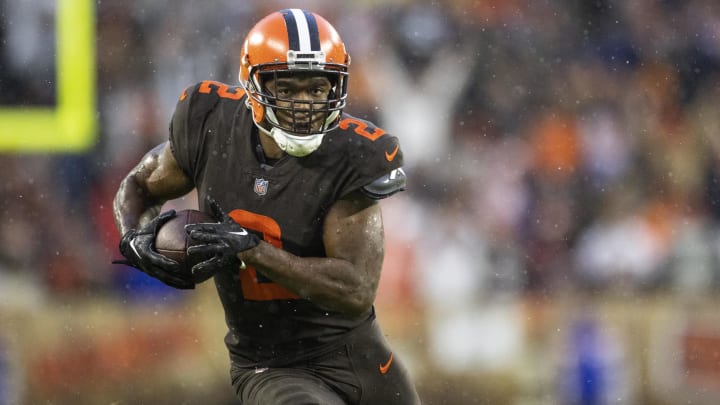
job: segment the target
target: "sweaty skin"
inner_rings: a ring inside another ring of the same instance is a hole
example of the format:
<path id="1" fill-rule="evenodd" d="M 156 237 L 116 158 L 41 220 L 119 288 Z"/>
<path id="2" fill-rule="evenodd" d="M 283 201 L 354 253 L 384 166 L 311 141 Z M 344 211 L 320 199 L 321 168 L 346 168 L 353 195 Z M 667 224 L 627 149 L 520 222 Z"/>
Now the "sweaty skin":
<path id="1" fill-rule="evenodd" d="M 325 217 L 323 235 L 327 257 L 307 258 L 299 257 L 265 242 L 238 255 L 245 263 L 253 266 L 267 277 L 303 298 L 329 310 L 339 311 L 351 315 L 360 315 L 370 311 L 376 294 L 384 253 L 383 226 L 379 203 L 356 193 L 344 199 L 335 202 Z M 134 229 L 159 214 L 164 202 L 181 196 L 191 191 L 195 186 L 178 165 L 167 141 L 148 152 L 136 167 L 122 180 L 114 201 L 114 214 L 117 227 L 121 233 Z M 261 142 L 268 158 L 280 158 L 283 153 L 269 137 L 261 136 Z"/>

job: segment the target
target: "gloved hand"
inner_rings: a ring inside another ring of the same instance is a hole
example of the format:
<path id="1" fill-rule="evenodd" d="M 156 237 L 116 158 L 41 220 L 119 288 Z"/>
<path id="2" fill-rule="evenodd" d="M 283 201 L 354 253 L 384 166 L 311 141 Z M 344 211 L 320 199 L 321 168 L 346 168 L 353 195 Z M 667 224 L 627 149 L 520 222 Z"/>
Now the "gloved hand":
<path id="1" fill-rule="evenodd" d="M 175 210 L 170 210 L 161 214 L 138 230 L 129 230 L 122 237 L 119 246 L 119 250 L 126 260 L 112 261 L 115 263 L 129 265 L 155 278 L 172 287 L 180 289 L 195 289 L 195 283 L 191 278 L 180 273 L 180 265 L 175 261 L 167 258 L 156 252 L 154 246 L 155 238 L 160 227 L 176 215 Z"/>
<path id="2" fill-rule="evenodd" d="M 227 215 L 217 202 L 212 197 L 207 197 L 213 216 L 219 223 L 207 223 L 189 224 L 184 227 L 191 238 L 204 243 L 189 247 L 187 252 L 189 256 L 195 255 L 212 256 L 212 258 L 199 263 L 192 267 L 192 273 L 199 277 L 211 275 L 222 268 L 233 267 L 237 268 L 243 265 L 242 261 L 236 257 L 238 253 L 255 247 L 260 241 L 259 237 L 249 232 Z"/>

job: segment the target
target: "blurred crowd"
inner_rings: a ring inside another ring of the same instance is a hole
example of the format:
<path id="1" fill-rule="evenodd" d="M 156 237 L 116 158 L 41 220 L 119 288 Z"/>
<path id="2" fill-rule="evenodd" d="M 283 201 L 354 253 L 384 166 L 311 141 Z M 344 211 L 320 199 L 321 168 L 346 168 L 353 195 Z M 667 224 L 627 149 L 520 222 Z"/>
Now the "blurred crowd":
<path id="1" fill-rule="evenodd" d="M 720 285 L 720 5 L 716 0 L 540 0 L 333 2 L 317 0 L 292 4 L 316 11 L 335 24 L 352 55 L 349 113 L 371 120 L 400 138 L 406 157 L 407 191 L 383 202 L 388 250 L 378 302 L 420 309 L 430 322 L 462 317 L 474 308 L 529 296 L 548 298 L 574 291 L 608 294 L 668 294 L 681 297 L 715 293 Z M 288 6 L 278 1 L 182 1 L 132 0 L 97 2 L 98 144 L 81 155 L 0 155 L 0 213 L 0 275 L 29 277 L 48 295 L 131 294 L 133 272 L 111 264 L 119 238 L 112 219 L 112 198 L 120 180 L 145 151 L 166 139 L 168 123 L 179 94 L 190 84 L 207 79 L 236 84 L 239 48 L 247 30 L 260 16 Z M 46 94 L 35 87 L 52 81 L 52 61 L 46 60 L 52 8 L 39 0 L 4 1 L 0 37 L 0 99 L 6 104 L 49 103 L 41 97 L 29 101 L 28 94 Z M 32 15 L 27 26 L 12 23 L 20 15 Z M 30 34 L 15 42 L 19 29 Z M 188 198 L 176 206 L 195 204 Z"/>

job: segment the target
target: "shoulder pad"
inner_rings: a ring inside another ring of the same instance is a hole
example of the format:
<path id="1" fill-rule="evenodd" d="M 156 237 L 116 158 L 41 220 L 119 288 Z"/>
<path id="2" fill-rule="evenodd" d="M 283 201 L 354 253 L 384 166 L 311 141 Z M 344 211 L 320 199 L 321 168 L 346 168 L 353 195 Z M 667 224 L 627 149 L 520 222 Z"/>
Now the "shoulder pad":
<path id="1" fill-rule="evenodd" d="M 181 134 L 185 132 L 191 132 L 201 126 L 207 115 L 216 108 L 222 100 L 240 101 L 244 95 L 244 91 L 239 87 L 231 87 L 227 85 L 216 81 L 207 80 L 195 84 L 185 88 L 179 98 L 171 121 L 170 128 L 171 133 Z M 227 108 L 233 108 L 232 104 L 227 106 Z"/>
<path id="2" fill-rule="evenodd" d="M 377 200 L 385 198 L 405 189 L 406 180 L 406 176 L 402 168 L 397 168 L 360 188 L 361 192 L 368 197 Z"/>
<path id="3" fill-rule="evenodd" d="M 233 111 L 237 108 L 237 104 L 243 102 L 244 92 L 241 88 L 229 86 L 219 82 L 207 80 L 187 87 L 182 93 L 178 101 L 169 126 L 169 142 L 178 164 L 186 173 L 193 173 L 195 160 L 205 141 L 205 127 L 213 115 L 222 118 L 222 112 L 215 114 L 218 109 Z M 214 118 L 216 123 L 221 118 Z"/>

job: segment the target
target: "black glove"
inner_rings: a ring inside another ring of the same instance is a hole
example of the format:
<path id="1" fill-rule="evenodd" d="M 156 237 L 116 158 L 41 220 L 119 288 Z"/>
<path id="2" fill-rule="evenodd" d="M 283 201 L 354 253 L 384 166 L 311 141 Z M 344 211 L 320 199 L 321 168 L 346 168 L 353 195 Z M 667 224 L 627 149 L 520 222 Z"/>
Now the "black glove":
<path id="1" fill-rule="evenodd" d="M 160 227 L 176 215 L 175 210 L 170 210 L 161 214 L 138 230 L 129 230 L 122 236 L 119 247 L 120 252 L 127 260 L 112 261 L 115 263 L 129 265 L 155 278 L 172 287 L 180 289 L 195 289 L 195 284 L 190 277 L 180 274 L 180 265 L 175 261 L 167 258 L 156 252 L 154 246 L 155 238 Z"/>
<path id="2" fill-rule="evenodd" d="M 227 215 L 217 202 L 210 197 L 206 197 L 214 217 L 219 223 L 207 223 L 189 224 L 184 227 L 191 238 L 204 243 L 189 247 L 187 251 L 189 256 L 197 255 L 214 257 L 197 264 L 192 268 L 192 272 L 198 276 L 212 274 L 221 269 L 231 266 L 236 268 L 242 266 L 242 261 L 237 258 L 237 253 L 253 248 L 260 242 L 259 237 L 249 232 Z"/>

